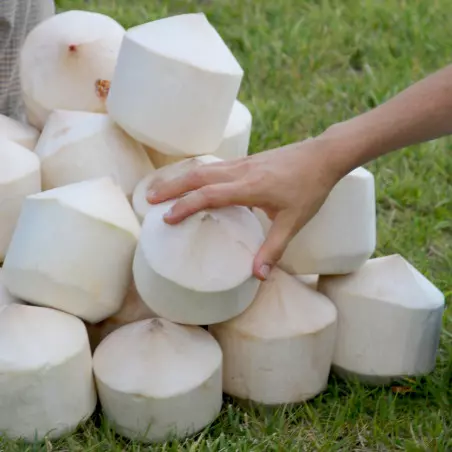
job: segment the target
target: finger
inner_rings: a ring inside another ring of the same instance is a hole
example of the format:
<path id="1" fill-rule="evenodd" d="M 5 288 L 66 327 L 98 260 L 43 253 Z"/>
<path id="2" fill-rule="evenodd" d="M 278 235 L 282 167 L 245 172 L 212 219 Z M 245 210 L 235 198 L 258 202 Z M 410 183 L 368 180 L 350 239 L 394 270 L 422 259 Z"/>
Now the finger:
<path id="1" fill-rule="evenodd" d="M 252 200 L 247 198 L 241 184 L 236 182 L 229 182 L 206 186 L 191 192 L 177 201 L 172 207 L 164 216 L 165 222 L 169 224 L 176 224 L 182 221 L 189 216 L 195 213 L 208 208 L 217 208 L 235 205 L 245 205 L 247 206 L 252 204 Z"/>
<path id="2" fill-rule="evenodd" d="M 156 180 L 149 185 L 146 199 L 149 203 L 159 203 L 174 198 L 178 197 L 186 193 L 200 188 L 207 185 L 229 182 L 233 180 L 234 176 L 228 165 L 216 166 L 216 163 L 204 165 L 194 169 L 181 176 L 176 177 L 172 179 Z"/>
<path id="3" fill-rule="evenodd" d="M 297 231 L 296 222 L 297 224 L 296 218 L 284 212 L 280 212 L 273 221 L 269 231 L 265 240 L 254 259 L 253 272 L 256 277 L 261 280 L 266 280 L 268 277 L 271 270 L 277 263 L 280 259 L 289 243 Z"/>

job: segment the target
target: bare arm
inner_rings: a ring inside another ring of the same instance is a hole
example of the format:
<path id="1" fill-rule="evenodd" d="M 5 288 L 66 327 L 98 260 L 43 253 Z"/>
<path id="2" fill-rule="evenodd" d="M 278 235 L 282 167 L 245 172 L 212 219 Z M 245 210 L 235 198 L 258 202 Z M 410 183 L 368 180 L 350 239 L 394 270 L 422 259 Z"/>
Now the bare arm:
<path id="1" fill-rule="evenodd" d="M 447 135 L 452 134 L 452 64 L 414 84 L 383 104 L 370 111 L 344 122 L 336 124 L 328 129 L 316 139 L 324 143 L 327 148 L 335 148 L 339 151 L 334 156 L 335 163 L 340 174 L 344 175 L 353 169 L 392 151 Z"/>

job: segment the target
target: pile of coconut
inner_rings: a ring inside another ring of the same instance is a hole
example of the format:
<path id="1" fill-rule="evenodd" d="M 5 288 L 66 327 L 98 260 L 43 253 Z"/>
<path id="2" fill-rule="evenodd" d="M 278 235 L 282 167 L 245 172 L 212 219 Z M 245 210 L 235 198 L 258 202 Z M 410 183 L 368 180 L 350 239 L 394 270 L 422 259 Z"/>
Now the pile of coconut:
<path id="1" fill-rule="evenodd" d="M 374 176 L 362 167 L 351 172 L 337 184 L 316 216 L 297 234 L 265 283 L 252 275 L 252 261 L 272 223 L 264 211 L 238 206 L 204 210 L 171 227 L 161 218 L 175 200 L 151 206 L 146 200 L 147 189 L 154 178 L 173 178 L 201 165 L 247 156 L 253 116 L 238 96 L 244 72 L 228 46 L 202 13 L 178 15 L 146 23 L 127 30 L 110 17 L 92 12 L 70 11 L 49 18 L 29 33 L 21 53 L 21 86 L 28 124 L 2 117 L 0 123 L 0 256 L 3 266 L 0 275 L 0 434 L 13 438 L 55 438 L 72 431 L 92 414 L 98 402 L 119 434 L 148 443 L 186 437 L 205 429 L 221 413 L 223 393 L 241 400 L 271 406 L 300 403 L 315 397 L 326 389 L 331 372 L 377 385 L 402 377 L 424 375 L 434 370 L 445 296 L 401 255 L 373 257 L 376 245 L 376 208 Z"/>

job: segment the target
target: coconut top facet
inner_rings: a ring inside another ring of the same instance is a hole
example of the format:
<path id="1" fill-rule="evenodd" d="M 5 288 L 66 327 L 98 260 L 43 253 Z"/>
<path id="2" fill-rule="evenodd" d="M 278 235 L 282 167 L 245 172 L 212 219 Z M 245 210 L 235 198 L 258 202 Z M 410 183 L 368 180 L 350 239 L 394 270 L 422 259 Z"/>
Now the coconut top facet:
<path id="1" fill-rule="evenodd" d="M 140 225 L 124 193 L 119 185 L 115 184 L 110 177 L 102 177 L 88 180 L 67 185 L 48 190 L 37 194 L 28 196 L 26 201 L 46 201 L 53 200 L 100 221 L 107 223 L 132 233 L 135 237 L 139 237 Z"/>
<path id="2" fill-rule="evenodd" d="M 127 31 L 126 39 L 130 39 L 153 52 L 161 55 L 166 58 L 176 60 L 201 69 L 207 71 L 243 76 L 243 70 L 230 50 L 216 30 L 209 22 L 203 12 L 178 15 L 149 22 L 132 28 Z"/>
<path id="3" fill-rule="evenodd" d="M 242 314 L 226 322 L 217 325 L 220 327 L 231 328 L 247 335 L 251 335 L 263 339 L 289 338 L 298 335 L 304 335 L 313 334 L 336 322 L 337 314 L 335 306 L 329 299 L 279 268 L 274 266 L 267 280 L 261 283 L 257 294 L 251 306 Z M 216 325 L 210 327 L 215 330 Z"/>
<path id="4" fill-rule="evenodd" d="M 151 205 L 143 223 L 140 239 L 140 245 L 151 268 L 161 276 L 181 286 L 200 292 L 218 292 L 235 288 L 252 276 L 253 259 L 264 240 L 263 230 L 257 218 L 249 209 L 239 206 L 203 210 L 192 215 L 179 224 L 169 225 L 163 221 L 163 216 L 176 201 L 172 200 L 156 205 Z"/>
<path id="5" fill-rule="evenodd" d="M 356 272 L 342 276 L 320 277 L 319 282 L 322 291 L 332 289 L 339 293 L 370 299 L 374 299 L 412 309 L 421 309 L 430 308 L 435 306 L 440 307 L 444 304 L 444 296 L 442 292 L 405 259 L 399 254 L 392 255 L 370 259 Z"/>
<path id="6" fill-rule="evenodd" d="M 201 385 L 221 366 L 222 354 L 220 347 L 214 338 L 205 330 L 196 326 L 179 325 L 162 318 L 154 318 L 132 323 L 121 327 L 106 337 L 95 350 L 93 362 L 95 377 L 114 390 L 146 397 L 163 398 L 185 393 Z"/>
<path id="7" fill-rule="evenodd" d="M 49 366 L 54 366 L 64 362 L 80 352 L 89 343 L 85 325 L 79 318 L 54 309 L 41 307 L 16 304 L 11 304 L 0 310 L 0 374 L 4 372 L 17 372 L 44 369 Z"/>

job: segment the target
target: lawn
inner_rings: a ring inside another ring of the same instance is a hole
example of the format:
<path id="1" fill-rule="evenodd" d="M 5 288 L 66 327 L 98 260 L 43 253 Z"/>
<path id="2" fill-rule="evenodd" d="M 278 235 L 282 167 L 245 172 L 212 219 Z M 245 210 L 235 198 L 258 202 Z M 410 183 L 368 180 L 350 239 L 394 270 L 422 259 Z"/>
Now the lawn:
<path id="1" fill-rule="evenodd" d="M 409 1 L 405 0 L 167 0 L 59 0 L 59 9 L 92 9 L 109 14 L 127 27 L 147 21 L 183 12 L 203 11 L 218 30 L 239 60 L 246 73 L 239 96 L 252 112 L 254 120 L 250 151 L 256 152 L 318 134 L 329 125 L 362 112 L 384 101 L 423 76 L 447 64 L 452 58 L 452 0 Z M 452 343 L 450 331 L 451 311 L 449 306 L 446 311 L 440 351 L 435 372 L 426 378 L 399 382 L 407 391 L 397 392 L 396 387 L 372 388 L 361 385 L 344 383 L 332 376 L 327 390 L 315 399 L 299 407 L 265 414 L 241 408 L 226 397 L 223 412 L 216 422 L 199 435 L 184 442 L 167 444 L 150 448 L 118 438 L 99 414 L 74 435 L 56 442 L 29 446 L 19 443 L 0 441 L 0 451 L 216 451 L 326 451 L 452 451 Z M 380 159 L 369 166 L 376 179 L 378 206 L 378 246 L 376 255 L 400 253 L 443 290 L 450 302 L 452 278 L 452 141 L 447 138 L 403 150 Z"/>

